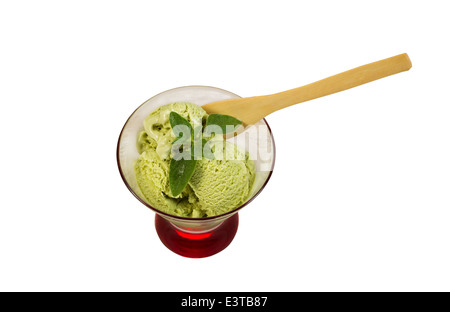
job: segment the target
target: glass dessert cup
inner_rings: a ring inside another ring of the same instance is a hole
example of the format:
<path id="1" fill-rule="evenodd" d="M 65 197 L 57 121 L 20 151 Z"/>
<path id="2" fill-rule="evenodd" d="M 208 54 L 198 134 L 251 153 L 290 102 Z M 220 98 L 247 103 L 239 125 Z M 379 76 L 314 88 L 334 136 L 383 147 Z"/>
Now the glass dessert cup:
<path id="1" fill-rule="evenodd" d="M 233 210 L 220 215 L 202 218 L 191 218 L 172 215 L 161 211 L 149 204 L 141 192 L 137 183 L 134 171 L 134 164 L 139 156 L 136 146 L 137 135 L 143 130 L 143 122 L 146 117 L 160 106 L 175 102 L 189 102 L 201 106 L 208 103 L 240 97 L 232 93 L 218 88 L 202 86 L 190 86 L 172 89 L 161 93 L 148 100 L 135 110 L 125 124 L 120 135 L 117 148 L 117 160 L 120 173 L 124 182 L 132 194 L 143 204 L 155 212 L 155 225 L 158 236 L 165 246 L 175 253 L 186 257 L 197 258 L 211 256 L 226 248 L 232 241 L 237 231 L 238 225 L 238 211 L 251 202 L 263 189 L 269 180 L 273 170 L 275 159 L 275 147 L 273 137 L 269 126 L 264 118 L 254 125 L 247 127 L 237 135 L 226 140 L 229 141 L 248 151 L 255 164 L 255 181 L 249 197 L 245 203 Z"/>

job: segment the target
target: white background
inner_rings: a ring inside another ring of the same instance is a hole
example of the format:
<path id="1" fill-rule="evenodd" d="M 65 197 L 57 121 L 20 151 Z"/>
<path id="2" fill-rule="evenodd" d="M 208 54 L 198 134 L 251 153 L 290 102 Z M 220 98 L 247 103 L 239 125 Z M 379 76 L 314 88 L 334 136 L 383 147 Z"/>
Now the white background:
<path id="1" fill-rule="evenodd" d="M 0 1 L 0 130 L 1 144 L 0 249 L 0 291 L 433 291 L 450 291 L 450 139 L 449 54 L 447 1 L 351 1 L 315 1 L 305 5 L 298 1 Z M 245 96 L 269 94 L 303 85 L 346 70 L 407 51 L 414 65 L 410 71 L 274 113 L 267 118 L 276 139 L 277 159 L 273 176 L 264 192 L 240 213 L 240 227 L 233 243 L 218 255 L 202 259 L 185 259 L 164 248 L 154 229 L 154 213 L 143 206 L 127 190 L 118 172 L 115 155 L 117 138 L 125 121 L 138 105 L 159 92 L 181 85 L 211 85 Z"/>

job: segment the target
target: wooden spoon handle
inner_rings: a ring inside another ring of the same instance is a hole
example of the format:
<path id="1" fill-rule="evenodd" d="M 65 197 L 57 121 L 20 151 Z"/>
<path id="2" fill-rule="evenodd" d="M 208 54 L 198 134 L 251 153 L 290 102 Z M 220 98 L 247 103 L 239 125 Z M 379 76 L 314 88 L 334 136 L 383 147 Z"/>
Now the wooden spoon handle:
<path id="1" fill-rule="evenodd" d="M 240 119 L 246 124 L 252 124 L 273 112 L 289 106 L 307 101 L 342 91 L 385 77 L 411 69 L 411 62 L 407 54 L 405 53 L 355 68 L 301 87 L 270 95 L 253 97 L 224 101 L 223 105 L 219 113 L 227 114 L 227 110 L 231 116 L 232 115 Z M 204 106 L 208 113 L 214 113 L 208 110 L 208 105 Z M 214 107 L 219 107 L 219 105 L 214 105 Z"/>
<path id="2" fill-rule="evenodd" d="M 407 54 L 402 54 L 355 68 L 327 78 L 318 81 L 298 88 L 271 95 L 271 112 L 299 103 L 307 101 L 342 91 L 382 78 L 411 69 L 411 62 Z"/>

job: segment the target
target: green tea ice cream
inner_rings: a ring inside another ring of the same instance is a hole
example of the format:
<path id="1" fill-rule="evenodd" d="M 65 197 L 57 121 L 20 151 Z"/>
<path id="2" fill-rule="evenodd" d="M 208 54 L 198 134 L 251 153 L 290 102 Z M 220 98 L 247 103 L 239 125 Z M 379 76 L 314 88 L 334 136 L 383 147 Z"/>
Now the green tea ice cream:
<path id="1" fill-rule="evenodd" d="M 176 138 L 172 130 L 169 120 L 169 116 L 172 111 L 177 113 L 186 119 L 194 129 L 203 126 L 208 115 L 202 108 L 194 104 L 182 102 L 177 102 L 160 107 L 149 115 L 144 122 L 144 129 L 137 138 L 137 148 L 140 155 L 135 164 L 135 173 L 138 184 L 143 195 L 150 205 L 162 211 L 173 215 L 197 218 L 213 216 L 225 213 L 238 207 L 248 199 L 255 177 L 254 163 L 249 157 L 248 153 L 237 146 L 220 138 L 214 137 L 210 143 L 211 149 L 215 155 L 214 159 L 203 158 L 197 161 L 194 172 L 187 185 L 177 197 L 172 195 L 169 184 L 169 169 L 172 156 L 171 151 L 172 143 Z"/>

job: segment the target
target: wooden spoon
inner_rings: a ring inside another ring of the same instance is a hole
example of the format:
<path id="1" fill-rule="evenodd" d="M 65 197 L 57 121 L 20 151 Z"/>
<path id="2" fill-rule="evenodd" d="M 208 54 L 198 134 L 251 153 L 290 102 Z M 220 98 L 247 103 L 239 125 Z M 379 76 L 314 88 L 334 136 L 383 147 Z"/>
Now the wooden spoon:
<path id="1" fill-rule="evenodd" d="M 413 66 L 407 54 L 405 53 L 355 68 L 301 87 L 270 95 L 233 99 L 210 103 L 202 106 L 208 114 L 216 113 L 230 115 L 241 120 L 246 125 L 250 125 L 255 123 L 271 113 L 289 106 L 321 97 L 342 91 L 382 78 L 408 70 Z"/>

